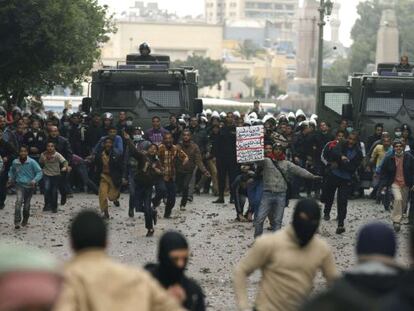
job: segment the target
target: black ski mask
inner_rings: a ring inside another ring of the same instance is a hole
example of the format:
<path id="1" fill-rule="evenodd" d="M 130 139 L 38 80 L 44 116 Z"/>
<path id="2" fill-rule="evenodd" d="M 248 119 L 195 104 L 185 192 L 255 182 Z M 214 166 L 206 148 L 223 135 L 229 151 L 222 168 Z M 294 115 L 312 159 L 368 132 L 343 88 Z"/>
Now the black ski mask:
<path id="1" fill-rule="evenodd" d="M 315 200 L 305 199 L 298 202 L 295 209 L 293 217 L 293 222 L 292 224 L 297 237 L 299 241 L 299 246 L 304 247 L 311 241 L 319 226 L 321 214 L 320 208 Z"/>
<path id="2" fill-rule="evenodd" d="M 158 258 L 159 262 L 160 282 L 163 286 L 167 288 L 172 285 L 180 282 L 184 275 L 185 267 L 179 269 L 171 259 L 170 260 L 169 254 L 171 251 L 181 249 L 188 249 L 188 244 L 184 236 L 177 232 L 171 231 L 165 233 L 161 238 L 159 244 L 159 249 Z"/>

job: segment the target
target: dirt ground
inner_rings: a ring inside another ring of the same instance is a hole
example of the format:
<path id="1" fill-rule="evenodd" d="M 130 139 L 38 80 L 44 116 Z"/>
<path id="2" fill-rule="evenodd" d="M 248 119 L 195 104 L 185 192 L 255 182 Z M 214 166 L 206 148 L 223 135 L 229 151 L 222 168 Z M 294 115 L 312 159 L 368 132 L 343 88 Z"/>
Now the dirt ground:
<path id="1" fill-rule="evenodd" d="M 159 237 L 166 230 L 173 229 L 181 231 L 189 240 L 192 254 L 188 269 L 188 275 L 199 281 L 207 297 L 208 310 L 236 310 L 231 280 L 232 269 L 253 242 L 253 228 L 251 223 L 235 223 L 235 210 L 232 204 L 216 205 L 211 203 L 214 198 L 210 196 L 196 196 L 194 203 L 188 205 L 187 211 L 181 212 L 176 208 L 173 212 L 173 218 L 168 220 L 160 219 L 156 227 L 155 236 L 146 239 L 143 215 L 139 215 L 132 219 L 127 217 L 128 195 L 121 195 L 121 208 L 110 206 L 110 242 L 109 253 L 115 259 L 127 264 L 141 266 L 156 259 L 157 243 Z M 5 209 L 0 211 L 0 235 L 2 240 L 8 240 L 12 243 L 25 243 L 48 250 L 63 261 L 68 260 L 72 255 L 69 246 L 67 231 L 71 218 L 79 211 L 86 208 L 97 208 L 98 204 L 97 196 L 77 194 L 64 206 L 59 208 L 59 214 L 42 213 L 43 197 L 36 195 L 32 201 L 32 214 L 28 227 L 16 231 L 13 226 L 14 196 L 8 197 Z M 355 200 L 350 202 L 346 226 L 347 232 L 340 236 L 335 234 L 335 220 L 321 223 L 320 233 L 333 248 L 338 267 L 342 271 L 352 266 L 355 260 L 354 249 L 357 230 L 361 225 L 374 220 L 384 221 L 390 223 L 390 215 L 380 206 L 369 200 Z M 408 226 L 404 224 L 399 235 L 399 261 L 403 264 L 407 264 L 408 260 L 407 242 Z M 256 273 L 250 279 L 249 293 L 253 299 L 260 275 Z M 285 210 L 284 224 L 290 223 L 294 202 L 291 202 L 291 206 Z M 319 275 L 314 285 L 316 290 L 321 290 L 325 286 L 322 279 Z M 336 217 L 334 210 L 332 220 Z"/>

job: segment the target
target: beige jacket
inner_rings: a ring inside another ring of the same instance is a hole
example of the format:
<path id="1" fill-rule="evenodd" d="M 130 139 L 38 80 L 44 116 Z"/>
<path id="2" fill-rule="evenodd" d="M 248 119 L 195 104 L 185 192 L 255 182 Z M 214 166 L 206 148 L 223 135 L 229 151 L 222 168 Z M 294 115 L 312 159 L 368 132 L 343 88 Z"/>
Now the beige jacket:
<path id="1" fill-rule="evenodd" d="M 256 240 L 253 246 L 237 266 L 234 273 L 234 285 L 237 302 L 240 310 L 251 310 L 248 300 L 246 283 L 248 276 L 258 269 L 263 273 L 255 305 L 257 311 L 284 311 L 297 310 L 311 292 L 314 278 L 318 270 L 322 270 L 324 277 L 330 282 L 338 277 L 333 255 L 327 243 L 316 235 L 306 247 L 300 248 L 292 225 L 274 234 L 264 235 Z"/>
<path id="2" fill-rule="evenodd" d="M 79 253 L 65 268 L 65 280 L 61 296 L 58 301 L 54 311 L 127 311 L 131 310 L 138 311 L 184 311 L 177 304 L 157 282 L 144 271 L 115 262 L 101 250 L 89 250 Z"/>

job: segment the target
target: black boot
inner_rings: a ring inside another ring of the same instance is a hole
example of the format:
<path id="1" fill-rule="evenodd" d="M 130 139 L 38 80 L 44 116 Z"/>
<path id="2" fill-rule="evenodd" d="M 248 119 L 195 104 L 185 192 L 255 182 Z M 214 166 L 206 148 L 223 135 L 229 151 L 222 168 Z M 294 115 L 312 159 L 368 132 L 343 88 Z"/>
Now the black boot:
<path id="1" fill-rule="evenodd" d="M 167 219 L 171 217 L 171 215 L 172 209 L 168 208 L 165 209 L 164 218 L 165 218 Z"/>
<path id="2" fill-rule="evenodd" d="M 223 197 L 219 197 L 218 199 L 212 202 L 212 203 L 217 204 L 224 204 L 224 198 Z"/>

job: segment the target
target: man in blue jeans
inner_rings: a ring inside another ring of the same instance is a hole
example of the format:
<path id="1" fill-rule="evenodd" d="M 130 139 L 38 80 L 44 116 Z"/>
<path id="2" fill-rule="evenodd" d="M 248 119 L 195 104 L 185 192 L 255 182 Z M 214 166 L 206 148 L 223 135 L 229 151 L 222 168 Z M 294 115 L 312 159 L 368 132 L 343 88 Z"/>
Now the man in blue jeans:
<path id="1" fill-rule="evenodd" d="M 15 229 L 19 229 L 20 225 L 25 226 L 27 225 L 30 214 L 30 203 L 36 184 L 42 179 L 42 170 L 37 162 L 29 157 L 28 156 L 29 151 L 27 146 L 21 146 L 19 152 L 19 158 L 14 160 L 8 174 L 9 178 L 8 185 L 16 185 L 16 193 L 15 214 L 14 219 Z M 23 204 L 23 219 L 22 221 L 21 208 Z"/>
<path id="2" fill-rule="evenodd" d="M 284 159 L 284 148 L 280 144 L 276 144 L 273 149 L 273 157 L 267 157 L 263 160 L 257 163 L 259 172 L 261 171 L 263 175 L 263 197 L 257 215 L 254 222 L 255 228 L 255 238 L 263 234 L 263 225 L 266 218 L 271 215 L 273 222 L 272 232 L 281 229 L 283 220 L 284 210 L 286 206 L 286 193 L 288 189 L 288 183 L 292 178 L 292 176 L 297 176 L 308 179 L 321 179 L 321 177 L 312 174 L 306 170 Z"/>

